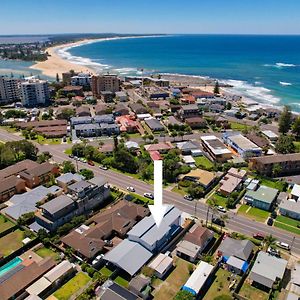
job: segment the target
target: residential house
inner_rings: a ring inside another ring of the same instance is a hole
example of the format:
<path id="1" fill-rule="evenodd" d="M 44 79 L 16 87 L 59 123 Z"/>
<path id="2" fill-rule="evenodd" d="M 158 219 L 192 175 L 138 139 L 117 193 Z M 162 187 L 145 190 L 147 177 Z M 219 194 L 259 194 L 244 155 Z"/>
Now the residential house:
<path id="1" fill-rule="evenodd" d="M 102 115 L 97 115 L 93 118 L 94 122 L 99 124 L 103 123 L 110 124 L 114 124 L 115 122 L 113 114 L 106 114 Z"/>
<path id="2" fill-rule="evenodd" d="M 169 256 L 165 254 L 159 253 L 154 259 L 148 266 L 150 268 L 154 270 L 154 275 L 159 278 L 162 279 L 165 277 L 167 273 L 171 270 L 174 265 L 173 264 L 173 259 Z"/>
<path id="3" fill-rule="evenodd" d="M 91 117 L 72 117 L 70 121 L 72 126 L 78 125 L 81 124 L 91 124 L 93 120 Z"/>
<path id="4" fill-rule="evenodd" d="M 65 87 L 61 89 L 61 94 L 66 97 L 69 95 L 67 94 L 74 94 L 76 96 L 81 96 L 85 95 L 83 93 L 83 87 L 81 86 L 76 86 L 68 85 L 70 86 L 65 86 Z"/>
<path id="5" fill-rule="evenodd" d="M 0 179 L 0 203 L 4 202 L 10 199 L 13 195 L 18 194 L 20 194 L 26 191 L 26 185 L 24 180 L 14 175 L 4 179 Z"/>
<path id="6" fill-rule="evenodd" d="M 122 102 L 126 102 L 128 99 L 127 93 L 123 91 L 117 91 L 116 93 L 115 91 L 115 96 L 118 101 Z"/>
<path id="7" fill-rule="evenodd" d="M 264 137 L 258 135 L 254 133 L 248 133 L 244 136 L 258 146 L 263 149 L 266 148 L 268 148 L 270 144 L 268 140 Z"/>
<path id="8" fill-rule="evenodd" d="M 295 184 L 290 194 L 290 198 L 286 197 L 280 202 L 279 207 L 279 211 L 281 215 L 287 216 L 297 220 L 300 220 L 300 200 L 299 202 L 300 194 L 300 186 L 296 184 Z"/>
<path id="9" fill-rule="evenodd" d="M 120 132 L 124 132 L 133 133 L 138 131 L 139 126 L 139 122 L 135 120 L 133 116 L 127 115 L 124 115 L 116 117 L 116 123 L 119 124 L 120 124 Z"/>
<path id="10" fill-rule="evenodd" d="M 74 129 L 77 137 L 92 137 L 101 136 L 102 133 L 101 128 L 99 124 L 89 123 L 91 124 L 79 124 L 74 126 Z"/>
<path id="11" fill-rule="evenodd" d="M 121 103 L 117 103 L 114 109 L 114 113 L 116 116 L 120 116 L 129 115 L 130 111 L 129 111 L 128 107 Z"/>
<path id="12" fill-rule="evenodd" d="M 90 117 L 91 115 L 90 108 L 87 106 L 81 106 L 77 108 L 76 109 L 76 116 L 79 117 L 86 117 L 86 116 Z"/>
<path id="13" fill-rule="evenodd" d="M 197 142 L 191 141 L 186 141 L 184 142 L 180 142 L 176 144 L 176 147 L 180 150 L 182 155 L 188 155 L 192 154 L 192 151 L 195 150 L 199 150 L 199 145 L 195 143 Z"/>
<path id="14" fill-rule="evenodd" d="M 196 170 L 191 170 L 189 173 L 180 175 L 179 178 L 181 180 L 188 180 L 196 183 L 200 185 L 204 188 L 206 189 L 208 188 L 216 181 L 217 177 L 215 173 L 200 169 L 194 169 Z"/>
<path id="15" fill-rule="evenodd" d="M 107 280 L 102 286 L 99 295 L 101 300 L 125 300 L 123 299 L 130 300 L 138 300 L 141 298 L 140 297 L 131 292 L 127 289 L 117 284 L 110 280 Z"/>
<path id="16" fill-rule="evenodd" d="M 159 227 L 157 227 L 152 216 L 146 217 L 134 226 L 128 233 L 128 238 L 124 240 L 104 256 L 105 260 L 117 266 L 125 271 L 132 276 L 138 272 L 150 259 L 153 255 L 162 249 L 174 236 L 181 228 L 179 225 L 181 217 L 181 212 L 173 206 L 169 205 L 164 217 L 164 223 Z"/>
<path id="17" fill-rule="evenodd" d="M 103 115 L 107 114 L 108 109 L 109 111 L 109 106 L 107 104 L 103 103 L 101 103 L 97 104 L 94 108 L 95 114 L 98 115 Z"/>
<path id="18" fill-rule="evenodd" d="M 262 156 L 262 149 L 241 134 L 236 132 L 227 132 L 223 134 L 223 138 L 226 144 L 228 145 L 237 153 L 244 159 L 248 159 L 252 157 Z"/>
<path id="19" fill-rule="evenodd" d="M 100 93 L 101 95 L 102 102 L 103 101 L 106 103 L 110 103 L 114 101 L 114 97 L 115 93 L 110 91 L 103 91 Z"/>
<path id="20" fill-rule="evenodd" d="M 154 118 L 148 118 L 144 120 L 146 125 L 150 128 L 150 130 L 154 132 L 157 131 L 164 131 L 165 128 L 164 127 L 159 120 L 158 120 Z"/>
<path id="21" fill-rule="evenodd" d="M 201 254 L 214 237 L 214 236 L 213 232 L 206 228 L 195 224 L 178 244 L 176 248 L 176 255 L 193 263 L 198 259 L 199 259 Z"/>
<path id="22" fill-rule="evenodd" d="M 54 231 L 60 226 L 68 222 L 74 217 L 90 211 L 95 207 L 101 204 L 106 199 L 109 197 L 110 193 L 109 187 L 106 185 L 106 181 L 104 177 L 96 177 L 88 181 L 83 180 L 70 185 L 68 189 L 67 195 L 61 195 L 51 200 L 40 206 L 40 210 L 36 212 L 36 223 L 50 231 Z"/>
<path id="23" fill-rule="evenodd" d="M 166 117 L 168 118 L 164 121 L 167 126 L 172 125 L 172 126 L 177 125 L 181 126 L 182 124 L 183 126 L 183 123 L 173 116 L 168 116 L 170 117 Z"/>
<path id="24" fill-rule="evenodd" d="M 261 186 L 255 191 L 248 190 L 245 195 L 244 198 L 245 202 L 250 205 L 254 207 L 262 209 L 268 211 L 270 211 L 276 199 L 278 194 L 278 190 L 276 189 L 265 186 Z"/>
<path id="25" fill-rule="evenodd" d="M 153 144 L 148 144 L 144 146 L 145 150 L 149 152 L 152 151 L 158 151 L 160 153 L 165 153 L 172 149 L 174 149 L 174 146 L 169 142 L 159 142 L 161 143 Z"/>
<path id="26" fill-rule="evenodd" d="M 66 173 L 56 178 L 57 185 L 63 189 L 65 193 L 67 190 L 68 186 L 76 182 L 83 180 L 83 178 L 80 174 L 74 173 L 76 174 L 70 173 Z"/>
<path id="27" fill-rule="evenodd" d="M 212 279 L 212 275 L 214 271 L 215 267 L 214 266 L 203 261 L 201 261 L 199 265 L 198 265 L 196 269 L 189 278 L 187 282 L 183 285 L 182 290 L 186 291 L 192 294 L 196 297 L 200 295 L 201 291 L 205 291 L 206 287 L 209 287 L 213 280 Z"/>
<path id="28" fill-rule="evenodd" d="M 218 190 L 218 192 L 222 194 L 224 196 L 229 196 L 233 192 L 240 189 L 244 180 L 246 176 L 246 171 L 244 170 L 240 170 L 233 168 L 231 168 L 223 178 L 220 182 L 220 186 Z"/>
<path id="29" fill-rule="evenodd" d="M 185 123 L 188 125 L 193 129 L 202 128 L 206 128 L 207 125 L 206 120 L 200 117 L 189 117 L 185 118 Z"/>
<path id="30" fill-rule="evenodd" d="M 274 283 L 281 282 L 279 281 L 283 279 L 287 265 L 287 261 L 283 259 L 276 257 L 262 251 L 261 250 L 258 254 L 254 264 L 251 270 L 249 275 L 249 279 L 255 283 L 270 289 L 273 287 Z"/>
<path id="31" fill-rule="evenodd" d="M 278 135 L 272 131 L 270 130 L 264 130 L 262 131 L 261 131 L 264 136 L 273 143 L 277 141 L 278 139 Z"/>
<path id="32" fill-rule="evenodd" d="M 151 279 L 142 275 L 139 275 L 135 277 L 130 281 L 128 289 L 132 292 L 137 295 L 143 299 L 149 299 L 151 292 L 152 288 L 151 287 Z"/>
<path id="33" fill-rule="evenodd" d="M 146 107 L 139 103 L 130 103 L 129 106 L 134 113 L 137 114 L 144 114 L 148 113 L 148 111 Z"/>
<path id="34" fill-rule="evenodd" d="M 200 113 L 198 106 L 195 104 L 190 104 L 186 105 L 183 105 L 178 112 L 179 117 L 183 120 L 185 120 L 187 118 L 197 117 L 201 114 Z"/>
<path id="35" fill-rule="evenodd" d="M 231 272 L 238 274 L 245 273 L 248 268 L 249 264 L 248 263 L 254 249 L 254 245 L 251 241 L 247 240 L 236 240 L 227 236 L 222 242 L 217 251 L 217 256 L 222 257 L 222 261 L 226 264 L 226 268 Z"/>
<path id="36" fill-rule="evenodd" d="M 300 153 L 294 153 L 290 154 L 279 154 L 275 155 L 258 157 L 250 159 L 249 164 L 249 168 L 258 172 L 259 174 L 267 176 L 273 176 L 294 175 L 300 173 Z M 280 171 L 275 173 L 273 172 L 274 166 L 278 166 Z"/>
<path id="37" fill-rule="evenodd" d="M 139 221 L 149 213 L 148 209 L 133 203 L 125 201 L 120 201 L 110 208 L 95 215 L 91 220 L 93 222 L 93 226 L 82 225 L 78 228 L 70 232 L 69 234 L 62 238 L 62 241 L 65 246 L 73 248 L 76 254 L 82 258 L 90 260 L 97 255 L 97 253 L 110 250 L 114 245 L 113 241 L 115 237 L 124 238 L 128 231 Z"/>
<path id="38" fill-rule="evenodd" d="M 225 162 L 230 159 L 232 158 L 232 153 L 224 144 L 220 139 L 215 136 L 205 136 L 201 137 L 201 143 L 203 148 L 209 155 L 213 161 L 221 162 Z"/>

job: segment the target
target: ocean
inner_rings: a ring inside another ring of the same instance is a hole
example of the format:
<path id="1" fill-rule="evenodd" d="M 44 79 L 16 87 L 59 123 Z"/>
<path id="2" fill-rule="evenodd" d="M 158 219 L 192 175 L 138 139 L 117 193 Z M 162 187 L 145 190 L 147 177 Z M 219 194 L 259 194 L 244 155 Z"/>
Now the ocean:
<path id="1" fill-rule="evenodd" d="M 294 111 L 300 112 L 300 36 L 268 36 L 246 35 L 172 35 L 168 36 L 106 40 L 98 42 L 92 42 L 79 46 L 60 49 L 58 54 L 72 62 L 93 68 L 98 72 L 106 72 L 117 73 L 121 75 L 128 75 L 141 74 L 140 70 L 144 68 L 144 74 L 159 73 L 165 73 L 207 77 L 219 80 L 234 86 L 232 90 L 236 93 L 266 104 L 277 106 L 290 105 Z M 21 74 L 25 72 L 29 63 L 0 61 L 0 75 L 5 68 L 7 73 L 12 69 Z M 27 73 L 39 74 L 39 72 L 29 69 Z M 17 69 L 20 64 L 21 70 Z"/>
<path id="2" fill-rule="evenodd" d="M 87 44 L 62 50 L 60 54 L 69 60 L 95 68 L 98 72 L 116 72 L 122 75 L 131 74 L 140 74 L 140 69 L 144 69 L 146 73 L 166 73 L 210 77 L 233 85 L 235 92 L 262 103 L 278 106 L 289 104 L 294 111 L 300 112 L 300 36 L 266 36 L 244 35 L 172 35 L 172 36 L 111 40 Z"/>

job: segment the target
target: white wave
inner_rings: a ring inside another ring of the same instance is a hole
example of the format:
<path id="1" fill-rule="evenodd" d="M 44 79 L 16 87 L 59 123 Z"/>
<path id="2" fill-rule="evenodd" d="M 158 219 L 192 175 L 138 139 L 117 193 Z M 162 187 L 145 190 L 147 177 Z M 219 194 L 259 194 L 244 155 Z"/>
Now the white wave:
<path id="1" fill-rule="evenodd" d="M 170 76 L 185 77 L 195 78 L 204 79 L 212 79 L 208 76 L 192 75 L 183 74 L 177 73 L 159 73 L 162 75 Z"/>
<path id="2" fill-rule="evenodd" d="M 263 83 L 259 81 L 255 81 L 254 84 L 257 85 L 261 85 Z"/>
<path id="3" fill-rule="evenodd" d="M 223 80 L 222 82 L 227 84 L 233 86 L 231 90 L 231 91 L 246 98 L 249 98 L 261 103 L 262 102 L 272 104 L 277 104 L 280 102 L 280 98 L 276 97 L 277 96 L 272 95 L 271 90 L 261 86 L 256 86 L 240 80 Z"/>
<path id="4" fill-rule="evenodd" d="M 278 63 L 272 64 L 264 64 L 265 67 L 272 67 L 280 69 L 285 68 L 290 68 L 299 66 L 299 65 L 288 63 L 276 62 Z"/>
<path id="5" fill-rule="evenodd" d="M 280 83 L 279 81 L 280 85 L 285 86 L 291 86 L 292 84 L 288 82 L 284 82 L 280 81 Z"/>

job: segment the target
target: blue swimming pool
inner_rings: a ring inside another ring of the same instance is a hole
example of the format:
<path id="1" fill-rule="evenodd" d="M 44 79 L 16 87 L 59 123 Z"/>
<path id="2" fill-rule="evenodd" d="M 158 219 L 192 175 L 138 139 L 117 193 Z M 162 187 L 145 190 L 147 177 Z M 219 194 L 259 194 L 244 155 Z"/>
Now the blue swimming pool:
<path id="1" fill-rule="evenodd" d="M 6 264 L 1 267 L 0 270 L 0 277 L 2 276 L 9 271 L 18 265 L 22 262 L 22 259 L 19 257 L 17 257 L 13 259 Z"/>

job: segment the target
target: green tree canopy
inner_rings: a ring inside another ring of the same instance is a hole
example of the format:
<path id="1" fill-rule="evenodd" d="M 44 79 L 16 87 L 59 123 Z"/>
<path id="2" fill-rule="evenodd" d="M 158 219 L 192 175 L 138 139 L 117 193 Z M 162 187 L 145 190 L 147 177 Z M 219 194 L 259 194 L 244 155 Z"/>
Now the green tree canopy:
<path id="1" fill-rule="evenodd" d="M 194 295 L 191 293 L 187 291 L 183 290 L 182 290 L 178 292 L 174 298 L 174 300 L 194 300 L 196 299 Z"/>
<path id="2" fill-rule="evenodd" d="M 284 134 L 288 132 L 290 130 L 292 122 L 292 115 L 290 107 L 286 105 L 283 110 L 280 116 L 278 124 L 279 130 L 280 133 Z"/>
<path id="3" fill-rule="evenodd" d="M 275 145 L 275 148 L 276 152 L 284 154 L 293 153 L 295 152 L 294 137 L 290 135 L 281 135 Z"/>

